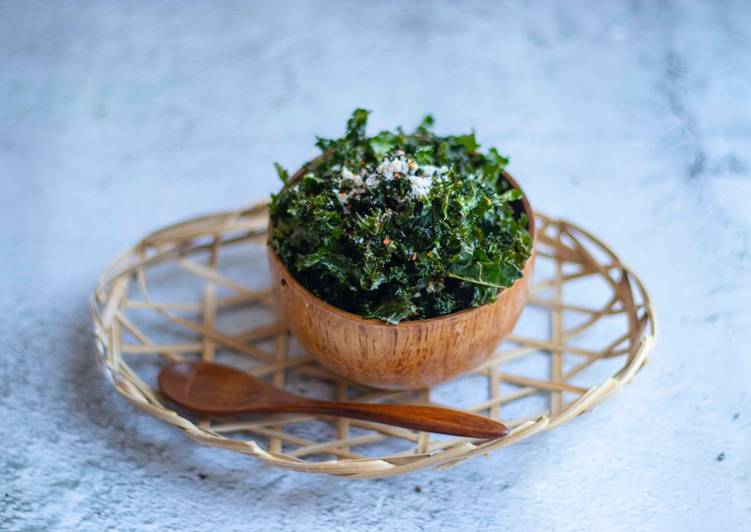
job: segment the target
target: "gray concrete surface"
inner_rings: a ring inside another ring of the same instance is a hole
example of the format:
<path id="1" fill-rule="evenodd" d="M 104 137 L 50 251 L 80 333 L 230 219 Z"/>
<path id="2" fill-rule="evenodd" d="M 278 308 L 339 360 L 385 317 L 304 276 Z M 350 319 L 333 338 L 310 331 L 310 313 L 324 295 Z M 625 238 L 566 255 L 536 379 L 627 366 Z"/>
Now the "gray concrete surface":
<path id="1" fill-rule="evenodd" d="M 311 2 L 33 2 L 0 1 L 0 381 L 0 528 L 12 530 L 170 530 L 174 529 L 403 530 L 748 530 L 751 523 L 751 94 L 751 5 L 746 2 Z M 391 480 L 361 482 L 285 472 L 227 452 L 202 448 L 119 400 L 95 366 L 86 300 L 96 277 L 112 257 L 151 229 L 197 213 L 231 208 L 265 197 L 277 187 L 272 161 L 293 167 L 314 153 L 313 136 L 337 134 L 355 105 L 373 109 L 373 128 L 412 125 L 425 112 L 435 113 L 439 131 L 454 132 L 474 127 L 483 142 L 511 155 L 511 171 L 523 182 L 538 208 L 592 228 L 641 274 L 654 295 L 663 333 L 650 364 L 621 395 L 567 426 L 446 472 L 427 471 Z"/>

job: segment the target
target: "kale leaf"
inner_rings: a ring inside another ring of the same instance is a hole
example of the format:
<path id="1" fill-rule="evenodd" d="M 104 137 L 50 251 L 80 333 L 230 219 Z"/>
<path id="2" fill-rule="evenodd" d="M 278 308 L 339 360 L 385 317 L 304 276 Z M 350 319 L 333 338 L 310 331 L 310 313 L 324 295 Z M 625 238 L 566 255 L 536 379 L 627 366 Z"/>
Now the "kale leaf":
<path id="1" fill-rule="evenodd" d="M 293 274 L 305 287 L 332 305 L 357 314 L 395 324 L 403 320 L 426 319 L 495 301 L 499 290 L 512 285 L 519 278 L 532 249 L 526 214 L 515 214 L 512 204 L 522 197 L 521 191 L 510 188 L 501 171 L 509 161 L 493 148 L 482 154 L 474 133 L 457 136 L 437 136 L 433 131 L 433 118 L 429 114 L 411 134 L 399 129 L 366 136 L 368 110 L 356 109 L 348 121 L 345 135 L 337 139 L 318 138 L 316 144 L 323 152 L 320 161 L 303 169 L 301 176 L 291 181 L 283 167 L 275 165 L 285 187 L 272 198 L 270 210 L 274 228 L 268 242 Z"/>

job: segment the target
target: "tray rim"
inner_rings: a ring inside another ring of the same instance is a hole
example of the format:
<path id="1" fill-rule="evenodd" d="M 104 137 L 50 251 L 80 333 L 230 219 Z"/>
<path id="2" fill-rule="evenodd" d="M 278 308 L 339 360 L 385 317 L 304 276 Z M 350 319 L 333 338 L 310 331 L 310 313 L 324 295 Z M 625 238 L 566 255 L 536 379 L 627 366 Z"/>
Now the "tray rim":
<path id="1" fill-rule="evenodd" d="M 640 293 L 643 316 L 638 342 L 633 346 L 622 368 L 600 384 L 589 387 L 588 391 L 554 415 L 542 415 L 517 426 L 504 438 L 482 442 L 460 441 L 443 448 L 411 455 L 370 458 L 342 458 L 311 463 L 279 452 L 266 450 L 253 440 L 239 440 L 226 437 L 186 418 L 162 404 L 159 399 L 122 360 L 121 346 L 117 345 L 119 305 L 127 289 L 127 279 L 144 268 L 172 257 L 180 257 L 183 252 L 210 248 L 206 244 L 190 247 L 186 244 L 198 236 L 214 235 L 216 243 L 218 236 L 236 230 L 242 231 L 247 239 L 265 239 L 267 203 L 261 202 L 245 209 L 224 211 L 189 218 L 153 231 L 135 245 L 119 255 L 105 268 L 90 299 L 98 361 L 117 392 L 137 408 L 180 429 L 190 438 L 203 445 L 222 448 L 257 457 L 265 463 L 297 471 L 322 473 L 353 478 L 377 478 L 410 472 L 431 466 L 443 469 L 451 467 L 468 458 L 510 445 L 537 433 L 555 428 L 588 411 L 605 399 L 621 390 L 646 363 L 657 338 L 657 322 L 648 292 L 639 276 L 621 260 L 613 250 L 589 231 L 564 219 L 553 219 L 539 212 L 535 213 L 536 222 L 544 225 L 538 229 L 540 235 L 551 225 L 572 229 L 588 238 L 613 260 L 612 267 L 622 272 L 622 280 L 631 291 L 631 282 Z M 143 257 L 149 247 L 156 249 L 170 242 L 184 244 L 150 257 Z M 264 222 L 253 227 L 237 222 L 244 217 L 255 217 Z M 143 259 L 119 269 L 128 258 L 139 254 Z"/>

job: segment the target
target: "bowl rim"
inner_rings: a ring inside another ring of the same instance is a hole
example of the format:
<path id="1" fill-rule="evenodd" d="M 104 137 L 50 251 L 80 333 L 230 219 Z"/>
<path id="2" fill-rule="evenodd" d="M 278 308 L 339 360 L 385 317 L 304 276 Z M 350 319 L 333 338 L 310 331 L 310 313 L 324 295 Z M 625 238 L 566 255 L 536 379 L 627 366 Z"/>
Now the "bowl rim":
<path id="1" fill-rule="evenodd" d="M 499 289 L 499 297 L 495 302 L 482 305 L 478 307 L 470 307 L 441 316 L 424 319 L 405 320 L 395 324 L 390 324 L 375 318 L 367 318 L 332 305 L 309 290 L 289 271 L 285 264 L 267 240 L 266 246 L 269 257 L 289 285 L 303 295 L 305 299 L 311 301 L 326 311 L 337 315 L 342 318 L 365 325 L 392 329 L 397 328 L 405 329 L 438 322 L 449 323 L 462 320 L 469 314 L 501 302 L 500 293 L 513 290 L 523 281 L 529 272 L 527 271 L 536 254 L 537 233 L 533 210 L 526 194 L 515 179 L 505 170 L 501 168 L 501 174 L 513 189 L 517 189 L 523 192 L 524 196 L 520 200 L 524 211 L 528 218 L 528 230 L 532 239 L 531 252 L 522 269 L 524 275 L 515 281 L 510 287 Z M 290 178 L 287 183 L 293 183 L 324 157 L 321 155 L 302 165 Z M 269 239 L 273 230 L 273 221 L 269 216 L 268 231 Z"/>

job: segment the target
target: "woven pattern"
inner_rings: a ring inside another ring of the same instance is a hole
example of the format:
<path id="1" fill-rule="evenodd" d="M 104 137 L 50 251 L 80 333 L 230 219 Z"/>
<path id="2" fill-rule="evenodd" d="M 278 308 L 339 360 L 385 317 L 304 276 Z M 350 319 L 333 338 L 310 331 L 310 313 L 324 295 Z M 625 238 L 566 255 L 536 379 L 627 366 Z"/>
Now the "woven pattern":
<path id="1" fill-rule="evenodd" d="M 429 390 L 400 392 L 375 390 L 342 379 L 321 366 L 300 349 L 276 315 L 266 273 L 265 246 L 268 213 L 265 205 L 193 219 L 155 232 L 115 260 L 100 279 L 91 301 L 99 359 L 118 393 L 140 409 L 175 426 L 197 442 L 258 457 L 266 463 L 295 470 L 361 478 L 374 478 L 405 473 L 429 466 L 445 468 L 467 458 L 506 446 L 571 420 L 619 390 L 644 365 L 656 335 L 654 316 L 646 290 L 639 279 L 605 245 L 580 227 L 538 214 L 538 262 L 529 300 L 515 333 L 479 368 L 455 380 Z M 165 361 L 200 358 L 234 365 L 290 391 L 320 398 L 383 402 L 423 402 L 459 408 L 500 419 L 513 430 L 505 439 L 482 441 L 424 433 L 362 421 L 304 415 L 259 416 L 230 418 L 201 417 L 180 410 L 163 398 L 155 386 L 155 376 Z"/>

